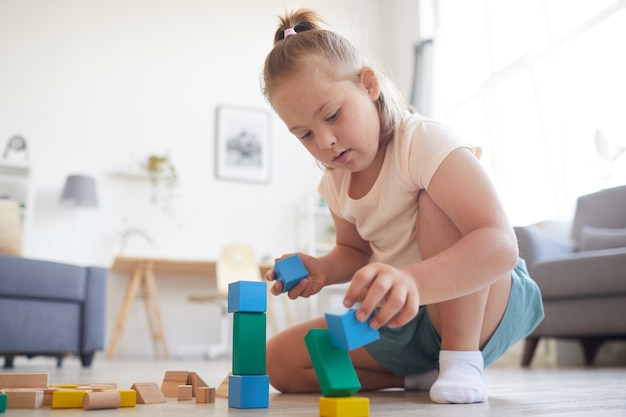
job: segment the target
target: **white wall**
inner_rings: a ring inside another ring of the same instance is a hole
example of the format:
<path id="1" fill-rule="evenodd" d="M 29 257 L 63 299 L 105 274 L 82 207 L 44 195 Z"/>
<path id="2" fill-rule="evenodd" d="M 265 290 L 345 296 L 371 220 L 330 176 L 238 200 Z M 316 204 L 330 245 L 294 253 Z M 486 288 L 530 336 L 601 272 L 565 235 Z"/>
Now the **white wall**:
<path id="1" fill-rule="evenodd" d="M 289 9 L 304 6 L 314 8 L 335 28 L 371 56 L 382 56 L 381 15 L 383 5 L 406 4 L 407 0 L 390 2 L 378 0 L 315 1 L 243 0 L 229 1 L 77 0 L 0 0 L 0 144 L 18 132 L 28 140 L 30 162 L 34 170 L 35 204 L 32 226 L 23 251 L 27 256 L 108 266 L 119 251 L 120 235 L 127 225 L 143 229 L 157 242 L 154 248 L 140 241 L 128 242 L 137 253 L 186 258 L 215 258 L 224 243 L 239 240 L 253 245 L 260 257 L 274 257 L 297 248 L 297 205 L 314 191 L 321 173 L 303 147 L 286 131 L 279 119 L 272 115 L 272 177 L 269 184 L 249 184 L 219 180 L 214 177 L 214 150 L 215 110 L 218 105 L 227 104 L 269 109 L 259 90 L 259 77 L 264 58 L 270 49 L 278 15 Z M 150 204 L 148 181 L 111 175 L 152 153 L 168 153 L 178 168 L 180 181 L 172 213 L 166 213 Z M 75 172 L 95 176 L 99 184 L 99 208 L 83 212 L 80 218 L 79 250 L 72 253 L 73 211 L 57 204 L 65 177 Z M 203 290 L 204 282 L 184 278 L 186 288 L 161 282 L 159 287 L 170 343 L 190 337 L 190 326 L 185 326 L 180 315 L 195 314 L 185 303 L 186 293 Z M 136 305 L 120 349 L 120 354 L 150 354 L 146 336 L 141 334 L 145 321 L 141 307 Z M 109 328 L 113 323 L 126 277 L 111 274 Z M 393 30 L 393 16 L 382 16 L 383 23 Z M 404 37 L 407 54 L 412 54 L 411 37 Z"/>

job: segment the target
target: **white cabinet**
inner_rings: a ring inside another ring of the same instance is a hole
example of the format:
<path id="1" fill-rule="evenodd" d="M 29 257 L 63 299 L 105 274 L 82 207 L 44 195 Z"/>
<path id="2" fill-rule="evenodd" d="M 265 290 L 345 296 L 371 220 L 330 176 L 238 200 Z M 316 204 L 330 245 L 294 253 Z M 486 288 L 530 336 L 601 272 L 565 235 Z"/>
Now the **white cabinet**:
<path id="1" fill-rule="evenodd" d="M 10 199 L 17 201 L 20 207 L 22 226 L 22 243 L 23 247 L 27 239 L 32 219 L 33 207 L 33 202 L 32 171 L 30 165 L 22 163 L 17 163 L 0 161 L 0 198 Z"/>
<path id="2" fill-rule="evenodd" d="M 313 256 L 319 256 L 323 255 L 331 250 L 335 243 L 335 229 L 331 214 L 326 204 L 319 195 L 307 198 L 301 209 L 301 250 Z"/>

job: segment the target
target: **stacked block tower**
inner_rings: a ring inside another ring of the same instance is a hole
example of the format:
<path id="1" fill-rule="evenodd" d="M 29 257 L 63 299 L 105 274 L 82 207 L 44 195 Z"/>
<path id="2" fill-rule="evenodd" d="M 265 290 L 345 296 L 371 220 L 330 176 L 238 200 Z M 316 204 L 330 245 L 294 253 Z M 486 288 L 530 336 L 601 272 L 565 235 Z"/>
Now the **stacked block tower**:
<path id="1" fill-rule="evenodd" d="M 252 408 L 267 408 L 269 404 L 269 378 L 266 374 L 266 322 L 267 300 L 267 286 L 265 282 L 240 281 L 229 284 L 228 294 L 228 313 L 234 313 L 233 333 L 232 373 L 229 377 L 228 386 L 228 401 L 229 407 L 245 409 Z"/>

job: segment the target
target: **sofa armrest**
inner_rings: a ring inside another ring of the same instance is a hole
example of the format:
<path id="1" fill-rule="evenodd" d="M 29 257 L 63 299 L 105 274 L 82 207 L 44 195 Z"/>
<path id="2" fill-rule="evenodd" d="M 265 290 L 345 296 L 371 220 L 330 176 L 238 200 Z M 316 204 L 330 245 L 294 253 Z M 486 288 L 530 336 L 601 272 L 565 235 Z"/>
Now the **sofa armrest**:
<path id="1" fill-rule="evenodd" d="M 82 329 L 83 339 L 81 343 L 81 352 L 92 352 L 104 349 L 105 326 L 107 279 L 107 269 L 99 267 L 86 267 L 86 275 L 87 281 L 84 308 L 82 320 Z"/>
<path id="2" fill-rule="evenodd" d="M 536 281 L 541 290 L 544 300 L 555 299 L 564 299 L 598 297 L 608 297 L 622 295 L 626 295 L 626 277 L 624 273 L 626 269 L 626 248 L 580 252 L 559 256 L 539 261 L 534 264 L 531 273 L 532 278 Z"/>
<path id="3" fill-rule="evenodd" d="M 539 227 L 530 225 L 532 226 L 515 227 L 515 232 L 517 237 L 520 254 L 521 257 L 525 259 L 531 272 L 535 263 L 543 259 L 556 256 L 567 255 L 574 253 L 576 249 L 575 244 L 571 241 L 560 238 Z"/>

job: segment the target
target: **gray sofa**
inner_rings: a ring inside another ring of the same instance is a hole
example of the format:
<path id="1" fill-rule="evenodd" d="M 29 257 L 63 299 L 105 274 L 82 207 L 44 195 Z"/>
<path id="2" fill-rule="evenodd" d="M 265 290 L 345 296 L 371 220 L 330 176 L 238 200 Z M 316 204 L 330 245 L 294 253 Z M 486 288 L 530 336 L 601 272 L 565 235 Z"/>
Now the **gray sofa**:
<path id="1" fill-rule="evenodd" d="M 571 225 L 571 237 L 561 236 L 552 228 L 541 224 L 516 228 L 521 256 L 526 259 L 530 274 L 541 288 L 546 318 L 526 340 L 522 361 L 522 366 L 529 366 L 540 338 L 545 337 L 580 339 L 586 364 L 592 364 L 599 348 L 605 341 L 615 339 L 626 339 L 626 186 L 621 186 L 578 197 L 574 221 Z"/>
<path id="2" fill-rule="evenodd" d="M 78 355 L 84 367 L 91 366 L 95 352 L 103 349 L 105 330 L 105 315 L 107 280 L 107 270 L 99 267 L 85 267 L 41 260 L 30 259 L 0 254 L 0 355 L 5 357 L 5 367 L 12 367 L 14 356 L 50 355 L 57 357 L 57 365 L 61 366 L 63 358 L 68 355 Z"/>

